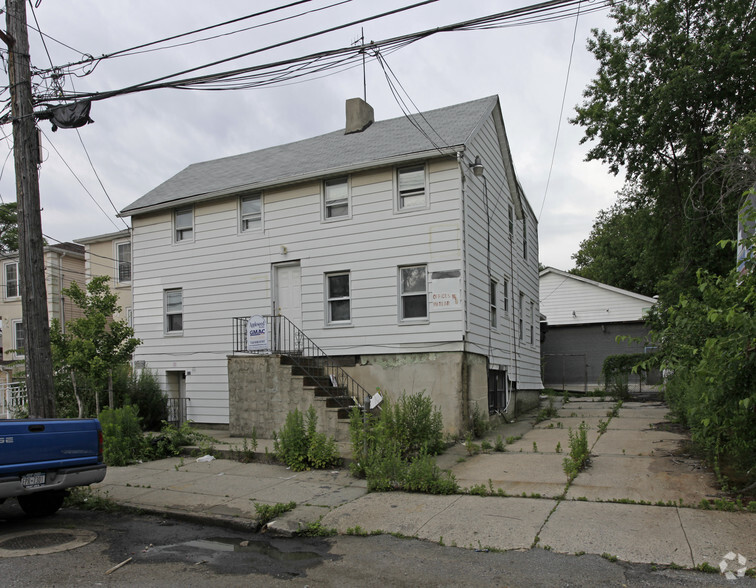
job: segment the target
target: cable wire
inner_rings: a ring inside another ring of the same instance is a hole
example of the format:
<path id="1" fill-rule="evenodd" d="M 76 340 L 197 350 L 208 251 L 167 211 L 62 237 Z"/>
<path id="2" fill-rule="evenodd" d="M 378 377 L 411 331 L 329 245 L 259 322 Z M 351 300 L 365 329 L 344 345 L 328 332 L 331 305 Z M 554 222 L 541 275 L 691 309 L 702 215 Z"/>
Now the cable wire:
<path id="1" fill-rule="evenodd" d="M 541 206 L 539 211 L 538 220 L 540 222 L 547 195 L 553 169 L 558 142 L 559 137 L 569 81 L 574 50 L 580 13 L 580 4 L 578 4 L 578 11 L 576 15 L 570 52 L 568 62 L 567 72 L 563 92 L 555 139 L 551 159 L 548 175 Z"/>
<path id="2" fill-rule="evenodd" d="M 334 63 L 344 66 L 344 55 L 361 59 L 362 52 L 402 47 L 441 32 L 467 31 L 533 24 L 572 17 L 579 12 L 583 14 L 607 8 L 613 0 L 595 0 L 595 5 L 581 9 L 580 5 L 587 0 L 554 0 L 400 36 L 356 46 L 350 46 L 270 63 L 242 68 L 218 73 L 180 79 L 173 78 L 252 55 L 386 16 L 419 7 L 438 0 L 427 0 L 403 8 L 368 17 L 223 59 L 120 89 L 105 92 L 67 93 L 63 97 L 43 96 L 35 101 L 40 104 L 50 100 L 101 100 L 119 95 L 165 88 L 216 90 L 224 89 L 228 90 L 271 85 L 335 67 Z M 264 78 L 264 70 L 273 70 L 273 77 Z M 295 66 L 295 70 L 286 70 Z"/>
<path id="3" fill-rule="evenodd" d="M 114 226 L 116 229 L 121 230 L 119 226 L 114 221 L 105 211 L 100 205 L 87 188 L 58 150 L 47 135 L 43 132 L 44 137 L 46 138 L 53 149 L 75 178 L 90 198 L 100 210 Z"/>

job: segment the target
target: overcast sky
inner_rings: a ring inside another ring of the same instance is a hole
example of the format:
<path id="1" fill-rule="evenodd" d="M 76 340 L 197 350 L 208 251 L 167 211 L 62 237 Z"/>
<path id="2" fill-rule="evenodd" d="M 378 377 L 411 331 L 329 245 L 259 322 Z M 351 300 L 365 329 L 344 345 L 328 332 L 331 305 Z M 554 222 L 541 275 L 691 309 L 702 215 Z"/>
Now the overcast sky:
<path id="1" fill-rule="evenodd" d="M 212 92 L 166 89 L 94 101 L 90 117 L 96 122 L 76 130 L 60 129 L 54 134 L 48 121 L 40 121 L 45 159 L 40 172 L 43 232 L 53 240 L 69 241 L 126 228 L 113 209 L 120 210 L 190 164 L 299 140 L 343 128 L 345 99 L 363 95 L 362 67 L 328 76 L 273 88 Z M 421 111 L 498 94 L 518 176 L 535 214 L 539 216 L 540 263 L 566 270 L 575 266 L 570 257 L 589 233 L 597 212 L 611 204 L 622 182 L 599 163 L 583 161 L 588 145 L 579 145 L 583 130 L 567 123 L 598 65 L 585 46 L 592 27 L 612 29 L 605 11 L 579 17 L 561 127 L 560 112 L 576 19 L 514 28 L 437 34 L 385 57 L 407 93 Z M 196 0 L 107 2 L 92 0 L 42 1 L 35 11 L 41 31 L 48 35 L 45 50 L 37 32 L 30 30 L 32 65 L 45 69 L 79 60 L 81 53 L 97 56 L 284 4 L 284 0 L 201 2 Z M 303 17 L 187 46 L 102 61 L 89 76 L 65 80 L 65 90 L 106 92 L 410 4 L 410 0 L 355 0 Z M 366 40 L 378 40 L 524 6 L 529 0 L 472 1 L 440 0 L 433 4 L 363 25 Z M 226 64 L 219 69 L 232 69 L 349 45 L 360 37 L 360 25 Z M 367 97 L 378 121 L 402 115 L 378 63 L 367 62 Z M 226 32 L 332 4 L 339 0 L 317 0 L 221 30 Z M 5 202 L 15 200 L 13 157 L 6 158 L 0 180 L 0 195 Z M 549 189 L 545 192 L 558 125 L 559 135 Z M 3 158 L 11 153 L 12 141 L 6 137 Z M 31 8 L 27 5 L 28 24 L 36 27 Z"/>

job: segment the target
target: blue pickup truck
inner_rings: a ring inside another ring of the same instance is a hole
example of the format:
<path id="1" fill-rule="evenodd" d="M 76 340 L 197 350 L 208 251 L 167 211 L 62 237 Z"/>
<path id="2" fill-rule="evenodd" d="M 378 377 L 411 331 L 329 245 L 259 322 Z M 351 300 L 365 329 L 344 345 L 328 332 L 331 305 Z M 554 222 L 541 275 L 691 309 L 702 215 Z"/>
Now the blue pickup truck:
<path id="1" fill-rule="evenodd" d="M 45 516 L 53 514 L 61 507 L 68 488 L 92 484 L 104 480 L 107 466 L 103 463 L 103 438 L 100 424 L 97 419 L 10 419 L 0 421 L 0 503 L 15 496 L 24 512 L 31 516 Z"/>

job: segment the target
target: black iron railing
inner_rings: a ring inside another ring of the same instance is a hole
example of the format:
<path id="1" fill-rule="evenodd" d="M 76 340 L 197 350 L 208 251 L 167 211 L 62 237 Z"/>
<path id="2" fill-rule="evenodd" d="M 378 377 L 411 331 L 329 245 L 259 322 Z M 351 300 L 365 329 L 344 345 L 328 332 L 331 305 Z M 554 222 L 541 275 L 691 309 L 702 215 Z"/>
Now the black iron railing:
<path id="1" fill-rule="evenodd" d="M 187 421 L 187 398 L 168 397 L 167 400 L 168 415 L 166 421 L 171 424 L 177 427 Z"/>
<path id="2" fill-rule="evenodd" d="M 356 405 L 363 408 L 372 396 L 342 368 L 335 359 L 330 357 L 285 316 L 267 316 L 257 317 L 257 324 L 250 325 L 249 317 L 233 317 L 233 353 L 274 354 L 287 357 L 307 379 L 308 384 L 314 386 L 319 392 L 332 400 L 338 407 L 348 409 Z"/>

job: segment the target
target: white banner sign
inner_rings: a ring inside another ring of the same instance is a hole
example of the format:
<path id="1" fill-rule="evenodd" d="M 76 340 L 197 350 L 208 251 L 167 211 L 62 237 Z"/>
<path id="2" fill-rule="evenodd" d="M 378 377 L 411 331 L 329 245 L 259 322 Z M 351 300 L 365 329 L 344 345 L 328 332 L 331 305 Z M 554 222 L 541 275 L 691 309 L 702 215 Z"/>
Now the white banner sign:
<path id="1" fill-rule="evenodd" d="M 269 349 L 267 331 L 267 324 L 265 318 L 259 315 L 254 315 L 249 318 L 246 329 L 247 335 L 247 351 L 266 351 Z"/>

